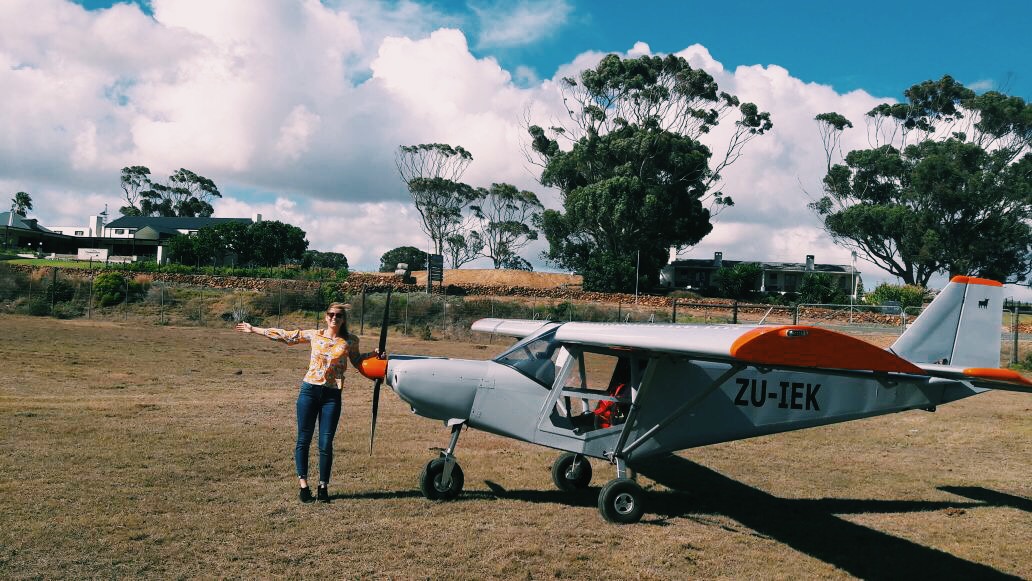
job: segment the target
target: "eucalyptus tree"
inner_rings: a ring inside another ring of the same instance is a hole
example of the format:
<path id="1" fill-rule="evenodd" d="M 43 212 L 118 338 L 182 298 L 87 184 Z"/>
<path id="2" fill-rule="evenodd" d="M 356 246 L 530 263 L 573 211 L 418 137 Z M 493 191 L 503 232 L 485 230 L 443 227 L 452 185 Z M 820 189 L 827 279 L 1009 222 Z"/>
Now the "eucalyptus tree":
<path id="1" fill-rule="evenodd" d="M 773 128 L 769 114 L 719 89 L 717 82 L 704 70 L 692 68 L 685 58 L 672 55 L 630 58 L 608 55 L 595 67 L 560 82 L 569 117 L 549 128 L 530 125 L 531 147 L 542 168 L 540 183 L 560 189 L 563 210 L 545 210 L 537 224 L 550 244 L 545 257 L 558 266 L 583 274 L 585 289 L 627 291 L 635 289 L 638 263 L 645 282 L 655 281 L 671 246 L 684 247 L 696 244 L 712 230 L 711 217 L 734 202 L 720 187 L 724 171 L 739 159 L 746 144 Z M 735 126 L 717 156 L 700 139 L 731 116 Z"/>
<path id="2" fill-rule="evenodd" d="M 211 202 L 215 198 L 222 198 L 221 193 L 213 180 L 186 169 L 182 168 L 170 175 L 166 183 L 151 180 L 149 167 L 141 166 L 129 166 L 123 168 L 121 174 L 121 186 L 128 205 L 119 209 L 122 214 L 128 216 L 197 217 L 210 217 L 214 212 Z"/>
<path id="3" fill-rule="evenodd" d="M 538 233 L 531 225 L 539 220 L 544 208 L 536 194 L 505 183 L 495 183 L 488 189 L 480 189 L 480 200 L 471 206 L 472 213 L 479 222 L 478 230 L 483 242 L 483 255 L 492 260 L 495 269 L 516 267 L 523 270 L 529 270 L 529 264 L 518 256 L 518 252 L 530 242 L 538 238 Z"/>
<path id="4" fill-rule="evenodd" d="M 837 242 L 860 253 L 871 262 L 909 284 L 925 285 L 935 273 L 976 275 L 1009 282 L 1027 281 L 1032 268 L 1032 108 L 1022 98 L 991 91 L 979 95 L 946 75 L 937 81 L 926 81 L 906 89 L 903 102 L 880 104 L 865 115 L 872 147 L 848 152 L 839 164 L 830 164 L 823 180 L 824 195 L 810 206 L 823 221 L 824 228 Z M 833 122 L 842 116 L 833 113 L 820 115 L 816 119 L 823 133 L 840 134 L 853 125 Z M 833 152 L 825 150 L 830 161 Z"/>
<path id="5" fill-rule="evenodd" d="M 421 217 L 421 229 L 431 239 L 435 254 L 444 254 L 450 238 L 454 243 L 460 238 L 464 239 L 469 228 L 464 211 L 479 195 L 475 189 L 459 181 L 473 159 L 471 153 L 460 146 L 436 143 L 399 147 L 395 159 L 398 172 L 412 196 L 414 204 Z"/>

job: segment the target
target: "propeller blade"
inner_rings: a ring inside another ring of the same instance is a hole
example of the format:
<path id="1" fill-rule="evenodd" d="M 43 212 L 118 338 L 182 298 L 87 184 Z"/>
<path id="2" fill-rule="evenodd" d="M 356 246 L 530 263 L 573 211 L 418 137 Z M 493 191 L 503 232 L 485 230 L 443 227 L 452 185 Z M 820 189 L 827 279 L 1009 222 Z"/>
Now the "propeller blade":
<path id="1" fill-rule="evenodd" d="M 390 303 L 392 291 L 392 287 L 389 287 L 387 293 L 383 317 L 381 325 L 381 330 L 378 348 L 382 355 L 385 352 L 387 333 L 389 318 Z"/>
<path id="2" fill-rule="evenodd" d="M 369 449 L 369 454 L 372 455 L 378 411 L 380 389 L 383 379 L 378 377 L 374 383 L 372 398 L 372 406 L 370 436 Z M 386 347 L 387 331 L 389 320 L 390 301 L 393 288 L 388 287 L 380 333 L 378 348 L 381 358 L 386 358 Z"/>

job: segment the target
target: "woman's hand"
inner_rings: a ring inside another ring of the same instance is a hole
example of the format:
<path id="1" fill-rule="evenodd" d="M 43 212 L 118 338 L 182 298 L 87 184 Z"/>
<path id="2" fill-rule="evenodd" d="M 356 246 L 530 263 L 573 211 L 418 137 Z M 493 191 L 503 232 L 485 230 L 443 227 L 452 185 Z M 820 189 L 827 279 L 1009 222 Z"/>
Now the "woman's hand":
<path id="1" fill-rule="evenodd" d="M 238 331 L 246 333 L 250 333 L 254 332 L 253 327 L 250 323 L 244 322 L 236 324 L 235 329 Z"/>

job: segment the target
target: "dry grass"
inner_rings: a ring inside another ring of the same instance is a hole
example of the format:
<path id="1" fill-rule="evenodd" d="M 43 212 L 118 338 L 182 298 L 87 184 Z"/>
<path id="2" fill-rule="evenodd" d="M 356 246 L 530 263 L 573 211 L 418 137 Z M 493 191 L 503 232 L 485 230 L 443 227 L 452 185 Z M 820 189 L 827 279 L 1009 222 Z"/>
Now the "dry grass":
<path id="1" fill-rule="evenodd" d="M 596 488 L 612 477 L 612 469 L 596 461 L 592 491 L 572 497 L 554 490 L 548 473 L 556 453 L 471 430 L 463 434 L 458 452 L 466 477 L 466 494 L 451 504 L 422 499 L 415 481 L 433 446 L 446 445 L 447 431 L 441 425 L 412 415 L 389 390 L 383 397 L 376 453 L 367 455 L 370 382 L 356 376 L 347 392 L 329 505 L 302 505 L 295 500 L 292 459 L 295 387 L 307 358 L 306 351 L 223 330 L 131 325 L 0 316 L 0 521 L 0 578 L 190 577 L 457 578 L 777 578 L 906 577 L 983 578 L 1032 575 L 1031 424 L 1028 395 L 996 392 L 946 406 L 934 414 L 916 412 L 697 449 L 643 470 L 652 506 L 641 525 L 605 526 L 594 508 Z M 485 358 L 502 346 L 392 339 L 391 351 Z"/>

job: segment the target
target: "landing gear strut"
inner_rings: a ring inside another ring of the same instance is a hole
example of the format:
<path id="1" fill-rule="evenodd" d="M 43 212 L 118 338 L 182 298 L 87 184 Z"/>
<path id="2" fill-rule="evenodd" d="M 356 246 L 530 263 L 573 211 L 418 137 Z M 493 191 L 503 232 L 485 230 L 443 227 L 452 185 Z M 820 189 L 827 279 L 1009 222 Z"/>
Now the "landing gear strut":
<path id="1" fill-rule="evenodd" d="M 419 478 L 420 489 L 423 495 L 430 500 L 453 500 L 461 493 L 464 483 L 464 475 L 454 456 L 454 452 L 463 423 L 459 422 L 451 426 L 451 440 L 448 448 L 441 452 L 441 457 L 431 460 L 424 468 Z"/>

